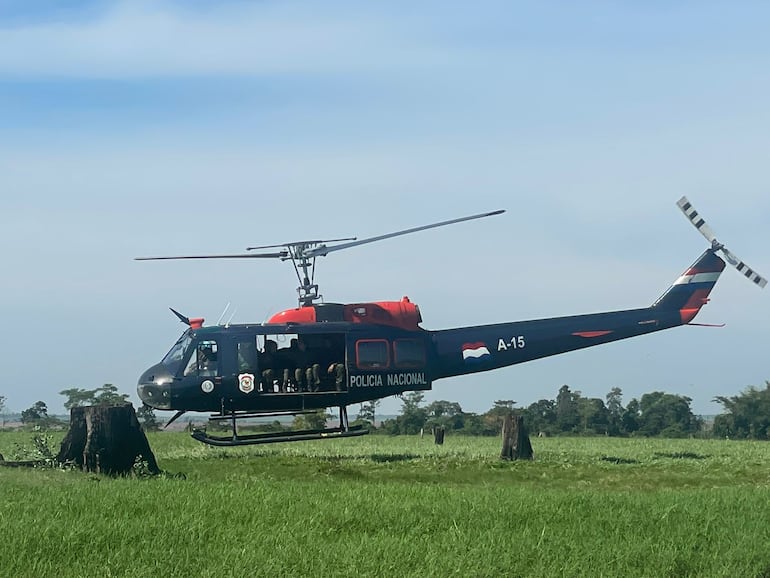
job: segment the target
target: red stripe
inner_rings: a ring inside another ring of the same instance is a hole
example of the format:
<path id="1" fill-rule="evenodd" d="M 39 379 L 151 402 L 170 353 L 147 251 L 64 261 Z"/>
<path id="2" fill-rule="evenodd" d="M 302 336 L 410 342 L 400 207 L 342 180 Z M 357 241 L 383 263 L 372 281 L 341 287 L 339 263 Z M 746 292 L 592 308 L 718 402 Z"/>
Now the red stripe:
<path id="1" fill-rule="evenodd" d="M 683 323 L 687 323 L 693 319 L 697 314 L 702 306 L 706 304 L 709 300 L 708 295 L 713 287 L 713 283 L 711 287 L 697 290 L 693 292 L 693 293 L 685 304 L 680 310 L 680 315 Z"/>
<path id="2" fill-rule="evenodd" d="M 573 332 L 572 335 L 588 338 L 598 337 L 606 335 L 613 332 L 610 330 L 600 330 L 598 331 L 591 331 Z"/>
<path id="3" fill-rule="evenodd" d="M 716 263 L 708 267 L 701 266 L 699 267 L 692 267 L 685 271 L 684 275 L 695 275 L 701 273 L 712 273 L 721 272 L 724 268 L 723 263 L 721 267 Z"/>

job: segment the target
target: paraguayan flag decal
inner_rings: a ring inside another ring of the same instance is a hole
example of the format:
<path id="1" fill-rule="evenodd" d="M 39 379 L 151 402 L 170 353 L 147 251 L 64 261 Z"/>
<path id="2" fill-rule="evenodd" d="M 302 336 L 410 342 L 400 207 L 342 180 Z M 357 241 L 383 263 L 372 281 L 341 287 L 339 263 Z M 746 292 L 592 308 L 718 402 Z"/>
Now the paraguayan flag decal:
<path id="1" fill-rule="evenodd" d="M 488 360 L 491 356 L 489 351 L 483 342 L 476 342 L 472 343 L 466 343 L 462 345 L 462 351 L 463 359 L 466 364 L 473 364 L 482 362 Z"/>

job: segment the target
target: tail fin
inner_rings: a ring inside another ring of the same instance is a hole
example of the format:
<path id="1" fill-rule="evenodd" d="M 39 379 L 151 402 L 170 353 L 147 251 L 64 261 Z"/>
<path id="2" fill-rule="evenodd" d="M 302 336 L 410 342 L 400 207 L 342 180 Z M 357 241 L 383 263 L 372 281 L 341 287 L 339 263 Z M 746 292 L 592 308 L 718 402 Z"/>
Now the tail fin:
<path id="1" fill-rule="evenodd" d="M 702 306 L 708 302 L 708 297 L 725 266 L 725 262 L 715 254 L 712 248 L 703 253 L 697 261 L 683 273 L 663 295 L 653 304 L 653 308 L 666 309 L 679 309 L 683 324 L 690 322 L 697 314 Z"/>

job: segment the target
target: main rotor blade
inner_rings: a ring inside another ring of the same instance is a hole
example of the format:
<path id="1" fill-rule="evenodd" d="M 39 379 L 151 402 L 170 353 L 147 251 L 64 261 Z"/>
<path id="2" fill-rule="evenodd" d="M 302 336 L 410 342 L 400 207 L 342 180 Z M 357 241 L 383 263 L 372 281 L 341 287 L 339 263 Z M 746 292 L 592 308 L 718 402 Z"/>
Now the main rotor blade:
<path id="1" fill-rule="evenodd" d="M 339 245 L 328 247 L 324 245 L 320 246 L 305 253 L 306 257 L 326 256 L 328 253 L 345 249 L 364 244 L 421 231 L 470 220 L 488 217 L 504 213 L 506 210 L 498 210 L 490 212 L 464 217 L 399 231 Z"/>
<path id="2" fill-rule="evenodd" d="M 706 224 L 704 219 L 699 214 L 685 196 L 684 196 L 676 203 L 688 219 L 709 242 L 713 244 L 716 238 L 715 234 L 711 228 Z"/>
<path id="3" fill-rule="evenodd" d="M 282 258 L 287 256 L 286 250 L 281 252 L 253 254 L 235 254 L 213 255 L 183 256 L 144 257 L 140 257 L 133 259 L 138 261 L 157 260 L 171 260 L 194 259 L 238 259 L 243 258 L 247 259 L 252 258 Z"/>

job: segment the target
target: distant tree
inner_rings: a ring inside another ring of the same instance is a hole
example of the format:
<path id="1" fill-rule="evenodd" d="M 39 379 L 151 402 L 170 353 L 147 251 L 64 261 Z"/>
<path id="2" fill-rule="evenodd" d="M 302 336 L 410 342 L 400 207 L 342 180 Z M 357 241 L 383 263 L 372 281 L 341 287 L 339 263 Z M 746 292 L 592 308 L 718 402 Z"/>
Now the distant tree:
<path id="1" fill-rule="evenodd" d="M 94 400 L 97 405 L 121 405 L 129 402 L 129 394 L 119 394 L 117 386 L 108 383 L 94 390 Z"/>
<path id="2" fill-rule="evenodd" d="M 628 404 L 621 416 L 621 433 L 627 435 L 635 433 L 639 430 L 640 424 L 640 408 L 639 401 L 634 398 Z"/>
<path id="3" fill-rule="evenodd" d="M 577 400 L 578 412 L 580 419 L 580 425 L 582 433 L 603 434 L 607 433 L 609 418 L 609 413 L 602 400 L 598 398 L 587 398 L 579 397 Z"/>
<path id="4" fill-rule="evenodd" d="M 514 400 L 495 400 L 493 406 L 484 415 L 486 426 L 493 429 L 499 433 L 501 430 L 504 419 L 508 416 L 513 414 L 516 401 Z"/>
<path id="5" fill-rule="evenodd" d="M 136 410 L 136 415 L 144 431 L 158 431 L 160 427 L 157 421 L 153 408 L 145 404 L 144 404 Z"/>
<path id="6" fill-rule="evenodd" d="M 46 421 L 48 417 L 47 406 L 44 401 L 37 401 L 34 405 L 27 409 L 22 411 L 21 418 L 22 423 L 27 424 L 39 424 Z"/>
<path id="7" fill-rule="evenodd" d="M 498 435 L 500 432 L 500 427 L 496 424 L 491 426 L 485 415 L 479 415 L 475 413 L 466 413 L 464 412 L 462 417 L 463 419 L 463 427 L 460 433 L 478 436 L 487 436 Z"/>
<path id="8" fill-rule="evenodd" d="M 559 431 L 566 432 L 572 432 L 576 430 L 580 422 L 580 416 L 578 410 L 578 403 L 579 393 L 570 391 L 569 386 L 563 385 L 559 390 L 556 400 L 556 425 Z"/>
<path id="9" fill-rule="evenodd" d="M 374 426 L 376 419 L 376 409 L 382 400 L 373 400 L 361 404 L 356 420 L 361 422 L 365 422 L 372 426 Z"/>
<path id="10" fill-rule="evenodd" d="M 606 407 L 608 415 L 607 433 L 612 436 L 616 436 L 621 434 L 623 430 L 622 425 L 622 417 L 625 410 L 622 405 L 622 390 L 614 386 L 606 396 Z"/>
<path id="11" fill-rule="evenodd" d="M 713 434 L 718 437 L 729 437 L 739 439 L 749 439 L 766 440 L 770 439 L 770 381 L 766 381 L 764 390 L 751 386 L 740 394 L 732 397 L 718 396 L 713 399 L 722 405 L 726 413 L 720 415 L 715 418 Z"/>
<path id="12" fill-rule="evenodd" d="M 648 436 L 681 437 L 696 433 L 702 428 L 702 421 L 692 413 L 690 406 L 691 398 L 658 391 L 644 394 L 639 403 L 640 414 L 639 419 L 639 433 Z"/>
<path id="13" fill-rule="evenodd" d="M 306 414 L 301 414 L 296 416 L 293 421 L 293 425 L 294 429 L 301 430 L 307 429 L 316 430 L 320 430 L 326 428 L 327 419 L 330 417 L 324 408 L 315 412 Z"/>
<path id="14" fill-rule="evenodd" d="M 383 433 L 392 435 L 415 434 L 420 432 L 425 426 L 427 418 L 427 412 L 425 408 L 421 406 L 424 399 L 424 393 L 417 391 L 405 393 L 402 397 L 402 409 L 400 414 L 394 419 L 387 420 L 383 421 L 379 429 Z"/>
<path id="15" fill-rule="evenodd" d="M 94 390 L 87 390 L 79 388 L 71 388 L 60 391 L 59 394 L 64 396 L 68 399 L 64 403 L 64 408 L 70 410 L 74 407 L 87 406 L 95 404 L 94 397 Z"/>
<path id="16" fill-rule="evenodd" d="M 440 426 L 452 430 L 461 430 L 464 426 L 464 414 L 459 403 L 442 400 L 437 400 L 426 406 L 425 410 L 427 417 L 427 425 L 431 427 Z"/>
<path id="17" fill-rule="evenodd" d="M 59 393 L 67 398 L 64 404 L 65 409 L 70 410 L 74 407 L 97 405 L 118 405 L 129 402 L 129 398 L 128 394 L 122 394 L 118 393 L 118 387 L 112 384 L 105 384 L 100 387 L 95 389 L 89 390 L 78 388 L 72 388 L 63 390 Z"/>
<path id="18" fill-rule="evenodd" d="M 542 399 L 529 405 L 522 413 L 527 427 L 531 433 L 537 434 L 541 432 L 548 434 L 552 434 L 556 432 L 556 404 L 554 400 Z"/>
<path id="19" fill-rule="evenodd" d="M 0 427 L 5 427 L 5 421 L 6 401 L 6 397 L 2 395 L 0 395 Z"/>
<path id="20" fill-rule="evenodd" d="M 406 393 L 402 399 L 402 413 L 398 416 L 399 426 L 399 432 L 403 434 L 418 434 L 425 425 L 427 417 L 427 412 L 421 405 L 424 399 L 424 393 L 417 391 Z"/>

